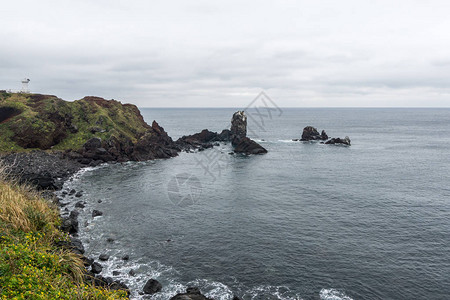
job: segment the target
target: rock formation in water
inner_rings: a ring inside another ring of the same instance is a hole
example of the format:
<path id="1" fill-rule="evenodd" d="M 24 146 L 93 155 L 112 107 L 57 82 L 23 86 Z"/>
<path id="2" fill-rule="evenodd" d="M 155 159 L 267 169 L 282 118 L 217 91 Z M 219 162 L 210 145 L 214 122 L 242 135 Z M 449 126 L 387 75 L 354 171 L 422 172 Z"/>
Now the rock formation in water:
<path id="1" fill-rule="evenodd" d="M 149 279 L 143 288 L 143 292 L 146 294 L 154 294 L 159 292 L 162 290 L 162 286 L 161 283 L 154 279 Z"/>
<path id="2" fill-rule="evenodd" d="M 252 140 L 246 136 L 247 132 L 247 117 L 244 111 L 238 111 L 233 114 L 231 122 L 230 136 L 232 144 L 234 147 L 234 152 L 239 153 L 248 154 L 246 155 L 253 154 L 262 154 L 267 153 L 267 150 L 256 142 Z"/>
<path id="3" fill-rule="evenodd" d="M 340 144 L 350 146 L 351 144 L 350 138 L 347 135 L 344 139 L 338 138 L 332 138 L 326 142 L 324 143 L 327 144 Z"/>
<path id="4" fill-rule="evenodd" d="M 267 153 L 267 150 L 254 141 L 246 137 L 247 131 L 247 117 L 244 111 L 238 111 L 233 114 L 231 122 L 231 130 L 225 129 L 219 134 L 205 129 L 198 133 L 188 136 L 184 136 L 176 141 L 176 144 L 182 149 L 187 151 L 197 149 L 200 151 L 215 146 L 217 142 L 231 142 L 235 152 L 249 155 L 252 154 L 262 154 Z"/>
<path id="5" fill-rule="evenodd" d="M 350 139 L 347 135 L 344 139 L 338 138 L 332 138 L 328 141 L 328 136 L 324 130 L 319 134 L 318 130 L 312 126 L 308 126 L 303 129 L 303 131 L 302 136 L 300 140 L 301 141 L 325 141 L 327 142 L 322 142 L 320 143 L 329 144 L 338 144 L 350 146 L 351 145 L 350 140 Z M 299 139 L 293 139 L 293 141 L 299 141 Z"/>
<path id="6" fill-rule="evenodd" d="M 238 111 L 233 114 L 231 122 L 231 127 L 230 131 L 231 137 L 231 141 L 233 146 L 236 146 L 242 138 L 245 138 L 247 133 L 247 116 L 246 116 L 244 111 Z"/>
<path id="7" fill-rule="evenodd" d="M 324 130 L 323 129 L 320 135 L 318 131 L 316 128 L 315 128 L 311 126 L 308 126 L 303 129 L 301 140 L 302 141 L 321 140 L 327 140 L 328 138 L 328 136 Z"/>
<path id="8" fill-rule="evenodd" d="M 201 151 L 208 148 L 212 148 L 213 146 L 217 145 L 217 142 L 230 142 L 230 130 L 224 129 L 220 134 L 215 132 L 209 131 L 207 128 L 198 133 L 188 136 L 184 136 L 180 138 L 174 143 L 183 150 L 188 151 L 197 149 L 197 150 Z"/>
<path id="9" fill-rule="evenodd" d="M 187 287 L 186 293 L 180 293 L 169 299 L 172 300 L 213 300 L 213 299 L 205 297 L 207 296 L 202 295 L 198 287 L 189 287 L 188 289 Z"/>

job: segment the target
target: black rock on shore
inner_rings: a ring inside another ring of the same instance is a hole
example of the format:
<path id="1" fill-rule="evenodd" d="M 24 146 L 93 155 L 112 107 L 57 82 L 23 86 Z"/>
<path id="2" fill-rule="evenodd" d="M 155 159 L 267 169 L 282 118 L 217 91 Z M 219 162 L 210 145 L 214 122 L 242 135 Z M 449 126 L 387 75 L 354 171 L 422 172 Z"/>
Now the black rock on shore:
<path id="1" fill-rule="evenodd" d="M 76 172 L 81 169 L 82 165 L 78 162 L 70 159 L 64 158 L 61 153 L 49 153 L 39 150 L 34 150 L 28 153 L 14 153 L 8 154 L 0 158 L 0 159 L 7 169 L 7 173 L 10 177 L 19 179 L 20 183 L 30 183 L 34 185 L 39 189 L 43 190 L 47 189 L 52 190 L 58 190 L 62 188 L 64 181 Z"/>
<path id="2" fill-rule="evenodd" d="M 172 300 L 213 300 L 213 299 L 205 297 L 207 296 L 202 295 L 198 287 L 189 287 L 188 289 L 187 287 L 186 293 L 180 293 L 169 299 Z"/>

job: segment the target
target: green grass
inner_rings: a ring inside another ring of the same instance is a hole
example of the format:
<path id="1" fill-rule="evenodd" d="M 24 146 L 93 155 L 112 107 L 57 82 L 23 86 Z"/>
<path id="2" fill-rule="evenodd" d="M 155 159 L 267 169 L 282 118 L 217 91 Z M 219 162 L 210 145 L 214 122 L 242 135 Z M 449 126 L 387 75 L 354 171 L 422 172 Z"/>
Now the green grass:
<path id="1" fill-rule="evenodd" d="M 0 123 L 0 152 L 23 151 L 36 148 L 40 149 L 71 150 L 79 150 L 87 140 L 95 136 L 106 140 L 114 136 L 119 141 L 130 140 L 135 143 L 144 133 L 148 132 L 149 126 L 145 123 L 136 106 L 128 104 L 124 105 L 114 100 L 107 101 L 100 98 L 88 97 L 71 102 L 65 101 L 54 96 L 48 95 L 12 93 L 8 94 L 2 93 L 0 97 L 0 107 L 10 107 L 20 111 L 21 113 Z M 92 128 L 100 128 L 103 132 L 92 132 Z M 74 133 L 74 126 L 79 130 Z"/>
<path id="2" fill-rule="evenodd" d="M 83 282 L 84 267 L 80 256 L 67 250 L 55 246 L 56 242 L 63 240 L 67 241 L 69 237 L 58 229 L 60 222 L 58 210 L 47 201 L 40 197 L 39 193 L 28 187 L 4 180 L 0 171 L 0 299 L 126 299 L 126 291 L 114 291 L 96 287 Z"/>

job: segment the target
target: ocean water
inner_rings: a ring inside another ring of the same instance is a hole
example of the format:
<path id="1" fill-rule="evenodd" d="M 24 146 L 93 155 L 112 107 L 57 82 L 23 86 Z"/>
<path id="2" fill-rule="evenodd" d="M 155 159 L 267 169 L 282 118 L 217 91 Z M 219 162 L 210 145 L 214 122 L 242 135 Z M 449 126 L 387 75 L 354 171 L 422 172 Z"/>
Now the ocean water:
<path id="1" fill-rule="evenodd" d="M 320 299 L 324 300 L 355 299 L 450 299 L 450 109 L 343 109 L 287 109 L 249 111 L 249 135 L 270 151 L 262 156 L 230 155 L 231 147 L 228 143 L 198 153 L 182 153 L 173 159 L 107 165 L 83 170 L 64 186 L 85 191 L 82 198 L 65 198 L 71 208 L 78 200 L 86 201 L 86 207 L 80 210 L 81 238 L 86 246 L 86 255 L 96 258 L 103 253 L 111 254 L 110 260 L 104 263 L 103 275 L 110 276 L 114 270 L 121 272 L 117 277 L 133 289 L 132 297 L 136 299 L 167 299 L 189 286 L 199 286 L 203 293 L 218 300 L 231 300 L 234 294 L 245 299 Z M 216 132 L 229 127 L 231 116 L 235 109 L 141 109 L 147 123 L 156 119 L 174 139 L 207 128 Z M 300 138 L 303 128 L 309 125 L 325 130 L 330 137 L 351 137 L 352 147 L 296 142 L 292 138 Z M 154 278 L 162 283 L 164 291 L 151 297 L 138 294 L 149 278 Z M 103 217 L 91 218 L 92 208 L 103 211 Z M 126 254 L 130 256 L 129 262 L 120 259 Z M 135 277 L 128 274 L 130 268 L 136 272 Z"/>

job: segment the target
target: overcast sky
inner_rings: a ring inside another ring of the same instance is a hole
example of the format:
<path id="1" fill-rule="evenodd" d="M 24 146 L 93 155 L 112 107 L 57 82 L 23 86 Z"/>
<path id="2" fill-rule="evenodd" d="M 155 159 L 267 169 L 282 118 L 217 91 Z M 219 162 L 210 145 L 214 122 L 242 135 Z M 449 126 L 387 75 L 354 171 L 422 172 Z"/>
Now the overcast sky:
<path id="1" fill-rule="evenodd" d="M 94 95 L 136 104 L 142 107 L 245 107 L 262 89 L 281 107 L 311 107 L 352 106 L 371 107 L 402 106 L 450 106 L 450 1 L 417 0 L 245 1 L 215 1 L 211 0 L 191 1 L 132 1 L 43 0 L 35 1 L 2 1 L 0 8 L 0 89 L 20 89 L 22 77 L 30 78 L 30 91 L 56 95 L 66 100 L 79 99 L 86 95 Z"/>

